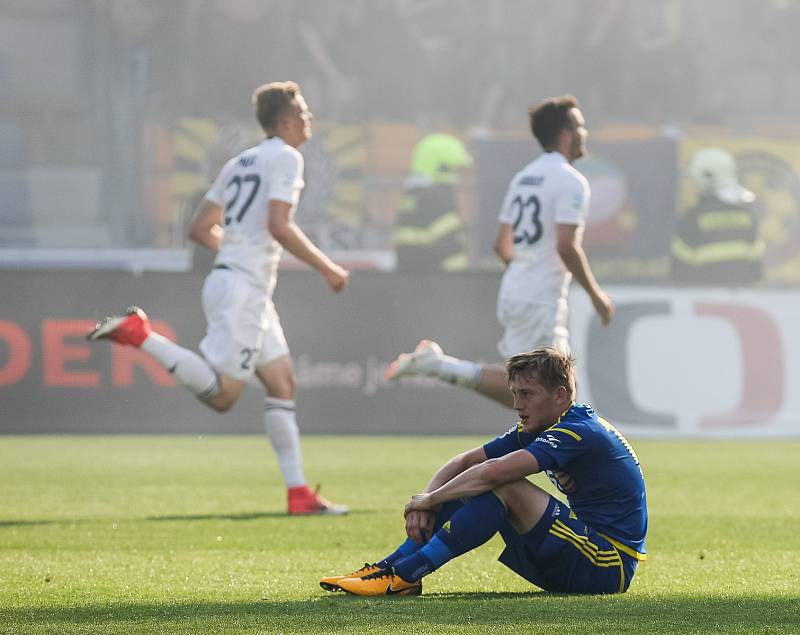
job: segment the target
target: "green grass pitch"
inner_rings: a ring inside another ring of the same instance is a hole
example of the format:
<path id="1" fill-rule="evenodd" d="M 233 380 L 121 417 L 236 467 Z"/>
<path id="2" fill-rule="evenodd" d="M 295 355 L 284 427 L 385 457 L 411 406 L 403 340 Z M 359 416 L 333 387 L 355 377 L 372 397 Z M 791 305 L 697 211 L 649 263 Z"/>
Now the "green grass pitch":
<path id="1" fill-rule="evenodd" d="M 434 469 L 455 453 L 484 441 L 477 437 L 307 437 L 303 439 L 307 475 L 331 499 L 353 506 L 347 518 L 286 517 L 283 487 L 272 451 L 262 437 L 107 437 L 0 437 L 0 633 L 393 633 L 800 633 L 800 442 L 674 442 L 634 440 L 647 480 L 650 510 L 649 555 L 627 595 L 582 597 L 554 596 L 535 589 L 496 562 L 502 545 L 498 538 L 426 578 L 423 597 L 367 599 L 323 592 L 316 583 L 321 576 L 351 570 L 388 553 L 402 538 L 402 507 L 409 495 L 421 489 Z"/>

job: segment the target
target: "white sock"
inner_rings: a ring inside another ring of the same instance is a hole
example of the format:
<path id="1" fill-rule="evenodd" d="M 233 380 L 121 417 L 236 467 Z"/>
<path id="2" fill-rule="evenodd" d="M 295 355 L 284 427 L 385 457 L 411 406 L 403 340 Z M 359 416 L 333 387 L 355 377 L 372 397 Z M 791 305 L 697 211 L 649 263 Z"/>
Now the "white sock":
<path id="1" fill-rule="evenodd" d="M 474 361 L 458 359 L 448 355 L 444 355 L 441 359 L 436 375 L 440 379 L 449 383 L 468 388 L 476 388 L 479 382 L 481 371 L 481 365 Z"/>
<path id="2" fill-rule="evenodd" d="M 295 401 L 266 397 L 264 404 L 264 423 L 266 432 L 277 456 L 280 468 L 287 488 L 305 485 L 306 480 L 303 472 L 299 430 L 296 422 L 295 411 Z"/>
<path id="3" fill-rule="evenodd" d="M 162 366 L 176 377 L 180 382 L 200 399 L 206 400 L 214 396 L 219 390 L 219 383 L 216 373 L 200 355 L 182 347 L 157 333 L 152 332 L 142 344 L 141 348 L 148 353 Z"/>

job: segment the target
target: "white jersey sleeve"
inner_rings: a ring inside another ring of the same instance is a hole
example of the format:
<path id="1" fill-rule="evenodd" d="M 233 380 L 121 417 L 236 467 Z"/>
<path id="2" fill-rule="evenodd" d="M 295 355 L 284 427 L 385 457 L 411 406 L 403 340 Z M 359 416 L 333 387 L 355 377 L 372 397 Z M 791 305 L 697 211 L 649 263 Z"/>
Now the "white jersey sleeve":
<path id="1" fill-rule="evenodd" d="M 304 164 L 302 155 L 295 149 L 287 145 L 273 158 L 268 167 L 266 174 L 269 194 L 268 199 L 281 201 L 295 205 L 299 199 L 300 192 L 304 186 L 303 177 Z"/>
<path id="2" fill-rule="evenodd" d="M 589 206 L 590 188 L 587 179 L 573 168 L 566 173 L 561 187 L 554 198 L 554 215 L 556 224 L 580 225 L 584 223 Z"/>
<path id="3" fill-rule="evenodd" d="M 230 166 L 236 161 L 232 158 L 223 166 L 214 182 L 209 189 L 204 197 L 213 203 L 224 207 L 224 193 L 226 176 L 230 170 Z"/>

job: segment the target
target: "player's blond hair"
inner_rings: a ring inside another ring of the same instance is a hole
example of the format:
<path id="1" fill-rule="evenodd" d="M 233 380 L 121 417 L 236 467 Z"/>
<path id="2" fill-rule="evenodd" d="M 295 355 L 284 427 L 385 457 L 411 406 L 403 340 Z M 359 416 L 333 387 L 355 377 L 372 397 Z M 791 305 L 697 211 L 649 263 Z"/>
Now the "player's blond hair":
<path id="1" fill-rule="evenodd" d="M 530 378 L 535 375 L 536 380 L 547 390 L 552 391 L 563 385 L 568 393 L 570 399 L 574 399 L 576 394 L 576 384 L 574 374 L 574 367 L 575 359 L 570 355 L 549 346 L 538 348 L 532 351 L 513 356 L 506 361 L 506 373 L 509 382 L 518 378 Z"/>
<path id="2" fill-rule="evenodd" d="M 278 123 L 279 116 L 284 112 L 292 107 L 295 98 L 301 92 L 298 84 L 292 81 L 274 82 L 262 85 L 255 89 L 252 99 L 256 117 L 265 132 L 273 131 Z"/>

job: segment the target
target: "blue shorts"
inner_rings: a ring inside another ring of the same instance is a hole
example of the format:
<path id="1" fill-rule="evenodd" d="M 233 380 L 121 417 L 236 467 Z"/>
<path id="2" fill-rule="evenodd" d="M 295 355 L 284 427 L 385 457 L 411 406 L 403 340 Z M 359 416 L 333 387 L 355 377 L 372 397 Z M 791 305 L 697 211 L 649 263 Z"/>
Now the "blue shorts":
<path id="1" fill-rule="evenodd" d="M 637 566 L 637 560 L 622 552 L 595 530 L 577 518 L 568 506 L 551 496 L 546 512 L 534 528 L 525 535 L 518 534 L 507 520 L 499 530 L 507 546 L 498 560 L 518 574 L 542 589 L 552 592 L 564 593 L 606 594 L 625 592 L 629 586 Z"/>

